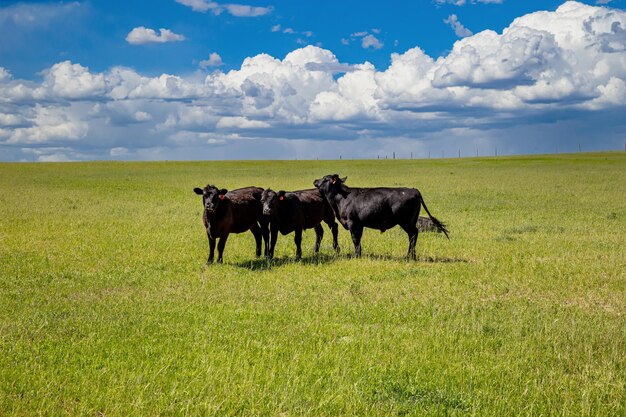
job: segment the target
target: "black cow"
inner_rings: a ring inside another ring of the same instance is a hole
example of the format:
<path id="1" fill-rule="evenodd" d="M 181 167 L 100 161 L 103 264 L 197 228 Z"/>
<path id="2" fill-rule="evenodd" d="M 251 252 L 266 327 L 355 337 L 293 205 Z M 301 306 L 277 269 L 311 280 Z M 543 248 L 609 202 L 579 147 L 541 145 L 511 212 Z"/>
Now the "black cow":
<path id="1" fill-rule="evenodd" d="M 213 263 L 216 240 L 219 238 L 217 263 L 223 262 L 223 253 L 226 242 L 230 233 L 241 233 L 250 230 L 254 236 L 256 243 L 256 256 L 260 257 L 262 240 L 265 239 L 265 255 L 267 255 L 269 238 L 268 222 L 262 214 L 262 206 L 260 200 L 263 189 L 258 187 L 249 187 L 228 191 L 224 189 L 219 189 L 211 184 L 203 188 L 194 188 L 195 193 L 202 196 L 203 202 L 203 219 L 209 241 L 210 251 L 207 264 Z"/>
<path id="2" fill-rule="evenodd" d="M 324 196 L 332 208 L 337 218 L 345 229 L 349 230 L 355 247 L 355 253 L 357 257 L 361 257 L 361 239 L 364 227 L 375 229 L 383 232 L 399 224 L 409 236 L 409 246 L 406 258 L 416 259 L 415 249 L 418 233 L 416 225 L 422 205 L 437 228 L 448 237 L 448 232 L 444 224 L 430 214 L 420 193 L 417 189 L 407 188 L 351 188 L 345 185 L 346 178 L 340 179 L 338 175 L 334 174 L 315 180 L 314 184 Z"/>
<path id="3" fill-rule="evenodd" d="M 269 258 L 273 257 L 279 230 L 282 236 L 295 231 L 294 241 L 296 246 L 296 258 L 300 259 L 302 255 L 301 244 L 302 231 L 305 229 L 314 228 L 316 234 L 315 253 L 319 251 L 320 243 L 324 233 L 320 222 L 325 221 L 331 230 L 333 237 L 333 247 L 338 254 L 340 250 L 337 240 L 338 227 L 332 210 L 328 204 L 317 189 L 312 189 L 289 192 L 283 191 L 276 192 L 267 188 L 262 194 L 261 200 L 263 207 L 263 214 L 269 218 L 271 237 L 270 241 Z"/>

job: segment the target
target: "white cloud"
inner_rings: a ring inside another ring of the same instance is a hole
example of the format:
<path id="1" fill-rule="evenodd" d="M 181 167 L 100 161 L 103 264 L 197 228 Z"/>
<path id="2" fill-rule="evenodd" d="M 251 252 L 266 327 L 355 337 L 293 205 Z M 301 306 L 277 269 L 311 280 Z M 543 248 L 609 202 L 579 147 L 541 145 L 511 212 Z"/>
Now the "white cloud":
<path id="1" fill-rule="evenodd" d="M 19 126 L 19 125 L 24 123 L 24 119 L 20 116 L 19 115 L 11 114 L 0 113 L 0 126 L 8 127 L 15 126 Z"/>
<path id="2" fill-rule="evenodd" d="M 262 121 L 252 120 L 242 117 L 237 116 L 235 117 L 223 117 L 217 122 L 216 127 L 219 129 L 246 129 L 263 128 L 267 128 L 271 126 L 269 123 Z"/>
<path id="3" fill-rule="evenodd" d="M 254 7 L 246 5 L 232 4 L 227 4 L 223 6 L 231 15 L 239 17 L 253 17 L 262 16 L 271 13 L 272 9 L 269 7 Z"/>
<path id="4" fill-rule="evenodd" d="M 100 96 L 105 93 L 105 77 L 101 74 L 94 74 L 90 73 L 88 68 L 84 67 L 79 64 L 74 64 L 68 60 L 54 65 L 50 69 L 45 72 L 45 78 L 42 86 L 46 89 L 50 91 L 50 95 L 55 97 L 71 99 L 76 99 Z"/>
<path id="5" fill-rule="evenodd" d="M 138 45 L 153 43 L 164 43 L 168 42 L 181 41 L 185 40 L 184 36 L 173 32 L 168 29 L 161 28 L 158 34 L 152 29 L 141 26 L 133 29 L 127 34 L 126 41 L 131 44 Z"/>
<path id="6" fill-rule="evenodd" d="M 351 34 L 349 39 L 343 38 L 341 39 L 341 43 L 345 45 L 349 45 L 353 41 L 360 39 L 361 46 L 365 49 L 369 48 L 376 49 L 380 49 L 385 45 L 381 41 L 372 34 L 367 31 L 359 31 Z M 380 29 L 375 29 L 371 30 L 376 34 L 380 33 Z"/>
<path id="7" fill-rule="evenodd" d="M 311 105 L 311 115 L 314 120 L 331 120 L 335 121 L 344 120 L 350 120 L 358 117 L 376 120 L 380 118 L 380 109 L 377 105 L 378 100 L 374 97 L 377 87 L 375 76 L 375 68 L 370 64 L 364 64 L 355 71 L 346 74 L 338 80 L 337 91 L 329 91 L 318 94 Z"/>
<path id="8" fill-rule="evenodd" d="M 451 14 L 448 18 L 444 20 L 444 23 L 449 24 L 454 30 L 457 36 L 462 38 L 467 37 L 472 35 L 474 33 L 468 29 L 460 22 L 455 14 Z"/>
<path id="9" fill-rule="evenodd" d="M 221 7 L 216 2 L 204 0 L 175 0 L 176 2 L 186 6 L 191 7 L 193 11 L 201 12 L 205 12 L 209 10 L 217 10 Z"/>
<path id="10" fill-rule="evenodd" d="M 202 68 L 221 66 L 223 65 L 223 62 L 221 57 L 218 53 L 212 52 L 207 60 L 203 60 L 199 62 L 199 66 Z"/>
<path id="11" fill-rule="evenodd" d="M 80 120 L 72 113 L 63 108 L 57 107 L 46 107 L 38 105 L 34 108 L 31 127 L 20 127 L 15 129 L 8 139 L 7 144 L 35 144 L 48 142 L 53 140 L 74 141 L 85 137 L 89 129 L 88 123 Z"/>
<path id="12" fill-rule="evenodd" d="M 384 44 L 372 34 L 368 34 L 361 39 L 361 46 L 364 48 L 369 48 L 378 49 L 383 48 Z"/>
<path id="13" fill-rule="evenodd" d="M 218 15 L 225 11 L 234 16 L 239 17 L 256 17 L 265 15 L 272 12 L 272 7 L 256 7 L 247 5 L 235 4 L 220 4 L 216 2 L 205 0 L 175 0 L 179 3 L 186 6 L 191 7 L 193 11 L 202 12 L 210 11 L 216 15 Z"/>
<path id="14" fill-rule="evenodd" d="M 274 32 L 282 31 L 282 33 L 292 35 L 301 35 L 304 37 L 297 37 L 295 42 L 300 45 L 305 45 L 309 43 L 305 38 L 310 38 L 314 36 L 314 33 L 311 31 L 307 31 L 299 32 L 290 27 L 285 28 L 281 30 L 281 25 L 277 24 L 271 28 L 271 31 Z"/>
<path id="15" fill-rule="evenodd" d="M 626 107 L 626 12 L 569 1 L 553 12 L 537 12 L 520 17 L 500 33 L 484 31 L 457 41 L 448 54 L 434 59 L 418 47 L 391 56 L 391 63 L 387 69 L 377 69 L 370 63 L 351 65 L 341 63 L 331 51 L 312 46 L 296 49 L 280 59 L 264 54 L 246 58 L 239 68 L 227 72 L 215 71 L 204 76 L 167 74 L 150 77 L 119 66 L 100 73 L 70 61 L 59 62 L 43 72 L 43 80 L 37 83 L 12 78 L 8 71 L 0 70 L 0 158 L 102 158 L 149 158 L 196 157 L 209 143 L 216 153 L 210 157 L 271 157 L 271 152 L 290 152 L 294 149 L 312 156 L 320 139 L 333 143 L 333 156 L 337 151 L 379 152 L 390 142 L 408 150 L 412 143 L 426 150 L 427 143 L 497 143 L 507 136 L 520 149 L 558 135 L 561 128 L 568 126 L 568 137 L 606 137 L 615 142 L 626 130 L 623 114 Z M 39 149 L 35 155 L 20 148 Z M 362 41 L 369 33 L 351 39 Z"/>
<path id="16" fill-rule="evenodd" d="M 0 67 L 0 82 L 2 82 L 9 81 L 12 77 L 10 72 L 4 68 L 2 67 Z"/>

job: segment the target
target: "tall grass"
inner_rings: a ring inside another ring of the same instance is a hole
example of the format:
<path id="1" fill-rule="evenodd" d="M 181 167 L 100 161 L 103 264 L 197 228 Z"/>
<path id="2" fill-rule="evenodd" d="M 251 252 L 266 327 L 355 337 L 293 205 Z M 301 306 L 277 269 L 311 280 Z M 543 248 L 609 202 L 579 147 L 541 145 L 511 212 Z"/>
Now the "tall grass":
<path id="1" fill-rule="evenodd" d="M 243 415 L 247 416 L 416 415 L 624 415 L 626 411 L 626 153 L 442 160 L 329 161 L 0 164 L 0 415 Z M 201 219 L 201 202 L 191 189 L 209 182 L 230 189 L 250 185 L 289 190 L 311 188 L 313 179 L 332 172 L 347 176 L 350 186 L 412 186 L 420 189 L 432 214 L 450 225 L 451 240 L 434 233 L 421 233 L 417 245 L 418 262 L 404 261 L 408 239 L 399 227 L 381 234 L 367 229 L 362 240 L 364 257 L 355 260 L 349 233 L 340 229 L 341 256 L 334 256 L 330 233 L 326 227 L 320 256 L 313 256 L 314 231 L 304 233 L 302 262 L 294 261 L 293 235 L 279 237 L 274 262 L 254 258 L 254 239 L 250 233 L 230 236 L 222 265 L 205 266 L 208 247 Z"/>

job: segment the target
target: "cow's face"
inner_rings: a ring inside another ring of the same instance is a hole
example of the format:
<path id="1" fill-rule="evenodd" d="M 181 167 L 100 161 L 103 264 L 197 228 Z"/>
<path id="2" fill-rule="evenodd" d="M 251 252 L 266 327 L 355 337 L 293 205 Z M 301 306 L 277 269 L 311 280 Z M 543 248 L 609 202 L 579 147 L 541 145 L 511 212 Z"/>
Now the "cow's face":
<path id="1" fill-rule="evenodd" d="M 263 209 L 263 215 L 269 216 L 276 211 L 278 203 L 278 194 L 274 191 L 270 189 L 267 189 L 262 192 L 261 201 Z"/>
<path id="2" fill-rule="evenodd" d="M 327 175 L 322 178 L 314 180 L 314 186 L 322 193 L 326 195 L 333 195 L 339 193 L 341 190 L 342 184 L 346 181 L 347 177 L 341 178 L 336 174 L 331 175 Z"/>
<path id="3" fill-rule="evenodd" d="M 218 205 L 226 198 L 227 189 L 219 189 L 215 186 L 207 185 L 204 189 L 194 188 L 194 192 L 199 195 L 202 195 L 203 199 L 203 205 L 205 213 L 207 217 L 211 216 L 217 209 Z"/>

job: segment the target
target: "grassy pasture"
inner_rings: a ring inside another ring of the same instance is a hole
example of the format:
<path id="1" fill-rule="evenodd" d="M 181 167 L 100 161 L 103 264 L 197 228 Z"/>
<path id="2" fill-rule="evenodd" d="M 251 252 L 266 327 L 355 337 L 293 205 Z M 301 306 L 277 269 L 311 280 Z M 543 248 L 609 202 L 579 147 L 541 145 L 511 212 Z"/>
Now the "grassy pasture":
<path id="1" fill-rule="evenodd" d="M 565 155 L 434 160 L 334 161 L 0 164 L 0 416 L 60 415 L 371 416 L 410 415 L 585 415 L 624 416 L 626 410 L 626 152 Z M 349 233 L 340 228 L 341 256 L 333 256 L 330 233 L 326 227 L 320 256 L 311 256 L 315 232 L 304 232 L 302 262 L 294 262 L 293 236 L 279 237 L 275 262 L 254 259 L 254 239 L 250 233 L 230 236 L 222 265 L 205 266 L 208 247 L 201 219 L 201 202 L 191 189 L 209 182 L 231 189 L 252 184 L 279 189 L 311 188 L 313 179 L 329 173 L 347 174 L 349 186 L 412 186 L 420 189 L 431 212 L 450 226 L 451 240 L 428 232 L 420 235 L 417 245 L 418 262 L 405 262 L 407 237 L 399 227 L 383 233 L 365 230 L 362 259 L 354 259 Z"/>

